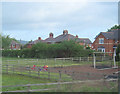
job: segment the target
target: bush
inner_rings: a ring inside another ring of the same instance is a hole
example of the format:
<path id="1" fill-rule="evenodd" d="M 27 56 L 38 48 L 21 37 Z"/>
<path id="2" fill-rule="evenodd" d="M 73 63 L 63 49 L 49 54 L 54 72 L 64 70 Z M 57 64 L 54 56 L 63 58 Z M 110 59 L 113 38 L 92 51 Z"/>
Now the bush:
<path id="1" fill-rule="evenodd" d="M 18 57 L 20 54 L 20 50 L 3 50 L 2 52 L 2 56 L 11 57 Z"/>
<path id="2" fill-rule="evenodd" d="M 70 40 L 71 41 L 63 41 L 62 43 L 50 44 L 42 43 L 38 43 L 32 46 L 32 48 L 25 48 L 21 50 L 4 50 L 3 52 L 3 56 L 16 57 L 19 55 L 20 57 L 27 58 L 50 58 L 65 57 L 75 57 L 86 56 L 90 56 L 88 55 L 92 54 L 93 51 L 89 49 L 83 49 L 85 48 L 74 41 Z"/>

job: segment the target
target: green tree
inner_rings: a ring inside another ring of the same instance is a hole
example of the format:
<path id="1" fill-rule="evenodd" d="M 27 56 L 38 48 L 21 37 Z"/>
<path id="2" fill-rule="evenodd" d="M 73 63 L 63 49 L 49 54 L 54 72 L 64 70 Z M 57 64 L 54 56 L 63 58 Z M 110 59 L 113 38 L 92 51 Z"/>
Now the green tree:
<path id="1" fill-rule="evenodd" d="M 83 50 L 83 47 L 74 41 L 72 40 L 68 41 L 63 41 L 60 46 L 60 50 L 62 57 L 67 57 L 78 56 L 81 50 Z"/>
<path id="2" fill-rule="evenodd" d="M 11 41 L 12 41 L 9 36 L 9 35 L 5 36 L 2 36 L 2 48 L 5 49 L 9 49 Z"/>
<path id="3" fill-rule="evenodd" d="M 115 25 L 109 29 L 108 30 L 107 32 L 109 32 L 113 29 L 120 29 L 120 25 Z"/>

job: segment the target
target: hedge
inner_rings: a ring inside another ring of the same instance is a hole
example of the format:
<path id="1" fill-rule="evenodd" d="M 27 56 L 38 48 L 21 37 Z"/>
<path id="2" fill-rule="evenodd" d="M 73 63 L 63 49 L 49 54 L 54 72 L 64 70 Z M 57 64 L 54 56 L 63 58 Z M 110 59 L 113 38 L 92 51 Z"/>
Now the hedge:
<path id="1" fill-rule="evenodd" d="M 2 52 L 2 56 L 9 57 L 15 57 L 19 56 L 25 58 L 49 58 L 64 57 L 77 57 L 84 56 L 86 57 L 90 55 L 90 53 L 91 55 L 93 51 L 89 49 L 84 49 L 84 47 L 73 41 L 64 41 L 64 42 L 57 44 L 50 44 L 42 43 L 38 43 L 32 46 L 32 48 L 27 48 L 20 50 L 3 50 Z"/>

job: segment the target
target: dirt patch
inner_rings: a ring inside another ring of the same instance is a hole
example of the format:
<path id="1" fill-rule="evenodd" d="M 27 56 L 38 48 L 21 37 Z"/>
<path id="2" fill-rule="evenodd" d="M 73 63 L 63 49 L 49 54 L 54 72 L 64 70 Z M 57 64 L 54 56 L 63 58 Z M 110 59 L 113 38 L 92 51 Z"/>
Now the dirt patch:
<path id="1" fill-rule="evenodd" d="M 92 67 L 90 66 L 92 65 L 76 65 L 78 66 L 74 65 L 76 66 L 71 66 L 63 67 L 59 68 L 61 67 L 51 68 L 49 68 L 50 73 L 51 72 L 55 72 L 58 73 L 59 72 L 70 75 L 73 79 L 78 80 L 87 80 L 85 79 L 92 80 L 103 79 L 105 75 L 109 75 L 113 74 L 113 73 L 118 71 L 118 69 L 107 69 L 101 70 L 95 69 Z"/>

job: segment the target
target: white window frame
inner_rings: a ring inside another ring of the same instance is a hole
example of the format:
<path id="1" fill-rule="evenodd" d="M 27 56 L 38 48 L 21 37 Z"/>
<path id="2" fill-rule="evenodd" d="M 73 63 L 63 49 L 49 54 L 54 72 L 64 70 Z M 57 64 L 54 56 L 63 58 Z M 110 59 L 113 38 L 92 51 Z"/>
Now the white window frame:
<path id="1" fill-rule="evenodd" d="M 103 52 L 105 52 L 105 48 L 99 48 L 96 50 Z"/>
<path id="2" fill-rule="evenodd" d="M 99 38 L 99 44 L 104 44 L 104 38 Z M 102 43 L 102 41 L 103 41 L 103 42 Z"/>

